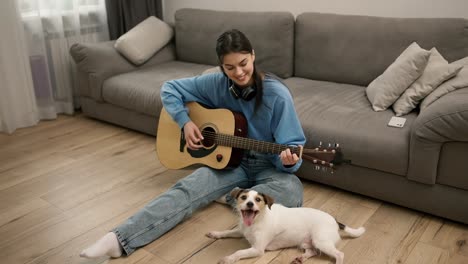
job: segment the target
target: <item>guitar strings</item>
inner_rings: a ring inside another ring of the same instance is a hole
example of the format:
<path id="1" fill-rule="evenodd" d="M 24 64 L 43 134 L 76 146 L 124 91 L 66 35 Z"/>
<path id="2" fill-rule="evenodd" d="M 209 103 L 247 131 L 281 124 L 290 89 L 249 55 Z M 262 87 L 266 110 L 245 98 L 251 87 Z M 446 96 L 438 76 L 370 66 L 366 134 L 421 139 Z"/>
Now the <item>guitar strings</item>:
<path id="1" fill-rule="evenodd" d="M 225 139 L 231 140 L 234 143 L 235 140 L 246 141 L 246 143 L 250 143 L 250 141 L 255 144 L 263 144 L 274 145 L 279 147 L 283 150 L 287 148 L 292 148 L 296 151 L 299 151 L 300 149 L 301 148 L 297 147 L 285 145 L 269 142 L 252 139 L 238 136 L 236 136 L 225 134 L 218 133 L 210 131 L 203 131 L 202 133 L 206 139 L 210 139 L 214 141 L 219 138 L 222 137 Z M 318 148 L 307 149 L 303 148 L 303 153 L 332 153 L 332 151 L 338 149 L 336 148 L 330 148 L 332 147 L 327 148 L 319 147 L 321 148 L 316 147 Z"/>
<path id="2" fill-rule="evenodd" d="M 220 143 L 222 145 L 226 145 L 231 147 L 235 147 L 245 149 L 252 149 L 260 152 L 279 153 L 284 150 L 288 148 L 294 153 L 299 154 L 301 149 L 298 147 L 283 145 L 275 143 L 237 136 L 230 135 L 218 133 L 210 131 L 203 131 L 202 134 L 205 138 L 205 140 L 211 140 L 214 142 Z"/>
<path id="3" fill-rule="evenodd" d="M 203 130 L 202 134 L 206 140 L 226 146 L 239 148 L 244 149 L 252 149 L 261 152 L 276 153 L 278 154 L 282 151 L 288 148 L 295 154 L 300 155 L 300 147 L 296 147 L 269 142 L 257 140 L 249 138 L 218 133 L 211 131 Z M 302 157 L 315 163 L 322 162 L 326 162 L 320 165 L 330 166 L 329 161 L 323 160 L 324 156 L 320 159 L 314 156 L 309 156 L 306 154 L 326 154 L 330 156 L 330 161 L 334 159 L 335 153 L 330 150 L 321 150 L 318 148 L 314 149 L 303 149 Z"/>

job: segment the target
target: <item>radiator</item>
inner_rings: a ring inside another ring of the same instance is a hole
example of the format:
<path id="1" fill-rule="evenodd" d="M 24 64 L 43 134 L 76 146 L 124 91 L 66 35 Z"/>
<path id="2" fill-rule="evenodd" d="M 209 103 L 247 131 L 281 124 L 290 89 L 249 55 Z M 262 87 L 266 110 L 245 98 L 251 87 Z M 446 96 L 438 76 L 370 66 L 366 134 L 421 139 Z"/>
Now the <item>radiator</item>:
<path id="1" fill-rule="evenodd" d="M 97 25 L 96 20 L 90 21 L 88 18 L 86 25 L 82 25 L 82 29 L 72 30 L 75 21 L 73 15 L 64 13 L 62 18 L 63 24 L 63 31 L 57 32 L 57 29 L 53 22 L 53 18 L 33 16 L 23 16 L 23 20 L 25 31 L 25 35 L 29 48 L 32 77 L 39 108 L 44 111 L 40 111 L 43 118 L 55 118 L 51 113 L 60 113 L 73 114 L 74 110 L 80 107 L 75 65 L 69 54 L 69 49 L 74 43 L 95 42 L 103 41 L 108 39 L 107 29 L 102 29 L 103 25 Z"/>

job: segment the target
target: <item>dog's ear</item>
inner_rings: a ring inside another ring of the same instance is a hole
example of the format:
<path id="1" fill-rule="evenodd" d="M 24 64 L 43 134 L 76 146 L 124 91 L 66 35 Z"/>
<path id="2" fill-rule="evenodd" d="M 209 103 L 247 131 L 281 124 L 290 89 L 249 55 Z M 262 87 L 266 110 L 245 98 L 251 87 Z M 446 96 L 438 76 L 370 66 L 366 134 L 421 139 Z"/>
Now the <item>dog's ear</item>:
<path id="1" fill-rule="evenodd" d="M 271 209 L 271 207 L 274 203 L 274 198 L 265 194 L 262 194 L 263 197 L 265 202 L 268 206 L 269 209 Z"/>
<path id="2" fill-rule="evenodd" d="M 238 197 L 240 193 L 244 191 L 244 189 L 239 188 L 235 188 L 231 191 L 230 196 L 233 198 L 237 200 Z"/>

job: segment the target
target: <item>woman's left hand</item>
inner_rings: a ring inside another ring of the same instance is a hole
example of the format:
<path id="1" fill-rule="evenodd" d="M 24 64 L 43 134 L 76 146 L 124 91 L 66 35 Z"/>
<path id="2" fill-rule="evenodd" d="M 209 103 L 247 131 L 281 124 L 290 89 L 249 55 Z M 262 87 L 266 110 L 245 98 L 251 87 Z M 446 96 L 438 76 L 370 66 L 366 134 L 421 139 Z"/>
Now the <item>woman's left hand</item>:
<path id="1" fill-rule="evenodd" d="M 289 148 L 280 153 L 280 158 L 282 162 L 283 166 L 292 166 L 296 164 L 299 160 L 299 158 L 297 155 L 297 154 L 291 152 Z"/>

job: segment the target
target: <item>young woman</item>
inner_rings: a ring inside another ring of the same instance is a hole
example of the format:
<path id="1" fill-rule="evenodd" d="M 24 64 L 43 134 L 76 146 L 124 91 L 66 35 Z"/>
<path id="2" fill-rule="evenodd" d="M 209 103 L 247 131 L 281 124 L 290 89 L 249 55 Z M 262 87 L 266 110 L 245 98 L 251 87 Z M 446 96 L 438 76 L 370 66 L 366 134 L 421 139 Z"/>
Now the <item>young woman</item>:
<path id="1" fill-rule="evenodd" d="M 161 96 L 164 107 L 182 129 L 183 127 L 188 149 L 200 149 L 203 137 L 199 129 L 190 119 L 188 111 L 184 106 L 187 102 L 195 101 L 212 108 L 224 108 L 243 113 L 247 120 L 249 138 L 286 145 L 297 146 L 305 144 L 305 137 L 294 107 L 292 98 L 287 87 L 274 76 L 259 71 L 255 66 L 255 54 L 250 42 L 244 34 L 237 30 L 230 30 L 222 34 L 217 41 L 216 50 L 222 73 L 214 73 L 166 82 L 162 87 Z M 275 201 L 289 207 L 297 207 L 302 205 L 303 189 L 301 182 L 293 173 L 300 167 L 302 160 L 288 149 L 278 155 L 246 151 L 239 167 L 234 169 L 218 170 L 205 167 L 200 168 L 178 182 L 166 192 L 150 202 L 137 213 L 81 253 L 81 257 L 92 258 L 104 256 L 119 257 L 124 254 L 129 255 L 137 249 L 157 239 L 193 213 L 197 209 L 205 206 L 221 197 L 223 202 L 231 204 L 234 200 L 226 194 L 236 187 L 252 189 L 275 198 Z"/>

